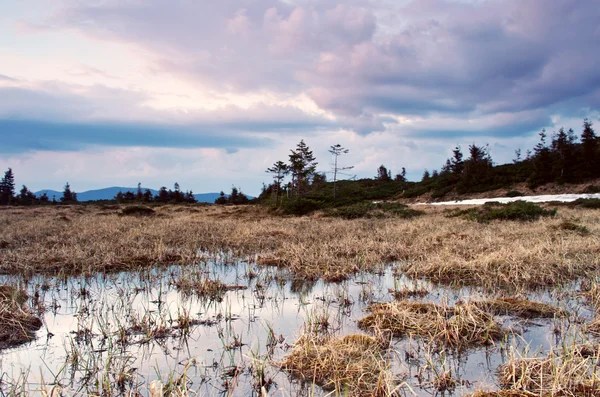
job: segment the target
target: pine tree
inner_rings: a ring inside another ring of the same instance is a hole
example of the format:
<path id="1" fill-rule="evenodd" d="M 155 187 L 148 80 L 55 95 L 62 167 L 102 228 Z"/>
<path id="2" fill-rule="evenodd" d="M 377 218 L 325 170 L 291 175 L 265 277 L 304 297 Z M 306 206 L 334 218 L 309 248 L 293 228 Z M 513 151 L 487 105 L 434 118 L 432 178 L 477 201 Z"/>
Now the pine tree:
<path id="1" fill-rule="evenodd" d="M 5 173 L 3 178 L 0 182 L 0 205 L 7 205 L 12 203 L 14 199 L 15 195 L 15 188 L 14 175 L 11 168 L 9 168 Z"/>
<path id="2" fill-rule="evenodd" d="M 389 170 L 382 164 L 377 170 L 377 172 L 376 179 L 380 181 L 391 181 L 391 170 Z"/>
<path id="3" fill-rule="evenodd" d="M 144 198 L 142 191 L 141 182 L 138 182 L 136 196 L 136 201 L 143 201 L 143 196 Z"/>
<path id="4" fill-rule="evenodd" d="M 273 174 L 276 198 L 276 207 L 280 206 L 279 205 L 279 200 L 281 189 L 281 184 L 285 177 L 290 172 L 290 168 L 285 163 L 281 161 L 277 161 L 273 166 L 267 169 L 265 172 Z"/>
<path id="5" fill-rule="evenodd" d="M 76 193 L 75 193 L 71 191 L 69 183 L 67 182 L 65 186 L 63 191 L 63 195 L 60 199 L 61 202 L 66 203 L 76 202 L 77 198 Z"/>
<path id="6" fill-rule="evenodd" d="M 215 204 L 222 205 L 227 204 L 227 198 L 224 192 L 222 191 L 221 190 L 219 197 L 215 200 Z"/>
<path id="7" fill-rule="evenodd" d="M 429 180 L 431 177 L 429 172 L 426 168 L 424 172 L 425 173 L 423 173 L 421 181 L 423 182 Z"/>
<path id="8" fill-rule="evenodd" d="M 463 156 L 460 145 L 457 145 L 453 150 L 453 156 L 450 162 L 451 165 L 450 170 L 454 175 L 459 176 L 461 175 L 464 169 L 464 165 Z"/>
<path id="9" fill-rule="evenodd" d="M 583 175 L 588 178 L 600 176 L 600 160 L 599 162 L 600 153 L 599 140 L 594 131 L 592 122 L 585 118 L 583 126 L 583 131 L 581 135 L 582 153 L 582 162 L 584 166 L 582 172 Z"/>
<path id="10" fill-rule="evenodd" d="M 291 150 L 291 154 L 289 156 L 290 166 L 290 170 L 292 174 L 292 183 L 297 196 L 303 196 L 306 186 L 310 184 L 312 177 L 316 171 L 317 162 L 312 152 L 302 139 L 298 144 L 295 150 Z"/>
<path id="11" fill-rule="evenodd" d="M 551 152 L 546 143 L 546 129 L 541 129 L 543 130 L 539 133 L 540 141 L 535 147 L 533 157 L 534 169 L 533 173 L 529 179 L 529 183 L 530 187 L 536 187 L 552 180 L 552 159 Z"/>

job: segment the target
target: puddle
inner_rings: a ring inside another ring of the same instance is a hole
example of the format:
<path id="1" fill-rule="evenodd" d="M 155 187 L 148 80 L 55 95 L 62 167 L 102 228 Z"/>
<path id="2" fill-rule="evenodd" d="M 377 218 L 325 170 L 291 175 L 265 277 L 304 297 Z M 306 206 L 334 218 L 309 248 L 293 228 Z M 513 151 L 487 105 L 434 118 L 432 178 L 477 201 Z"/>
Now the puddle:
<path id="1" fill-rule="evenodd" d="M 330 284 L 320 281 L 292 280 L 286 270 L 247 263 L 228 264 L 208 263 L 195 266 L 175 267 L 141 273 L 122 273 L 89 277 L 74 277 L 64 280 L 39 276 L 22 283 L 34 301 L 46 308 L 42 315 L 45 324 L 32 343 L 0 353 L 1 390 L 7 391 L 12 384 L 26 384 L 28 391 L 39 394 L 44 386 L 58 385 L 72 395 L 96 394 L 100 389 L 107 395 L 120 395 L 129 390 L 139 390 L 145 396 L 152 381 L 159 379 L 165 384 L 185 386 L 204 396 L 230 395 L 241 396 L 256 394 L 255 384 L 260 370 L 266 368 L 264 378 L 272 380 L 269 396 L 325 395 L 329 392 L 291 378 L 270 363 L 279 361 L 291 351 L 291 346 L 306 327 L 322 328 L 339 335 L 361 332 L 356 326 L 370 303 L 392 301 L 394 288 L 424 288 L 431 292 L 421 300 L 453 304 L 460 300 L 484 296 L 482 292 L 474 288 L 448 289 L 394 275 L 390 267 L 381 275 L 364 274 L 340 283 Z M 493 346 L 471 350 L 457 357 L 445 351 L 434 351 L 419 339 L 394 340 L 390 352 L 394 378 L 411 386 L 402 388 L 405 395 L 435 395 L 440 393 L 431 381 L 439 371 L 450 371 L 458 384 L 452 394 L 461 395 L 482 387 L 496 388 L 496 369 L 503 363 L 510 351 L 543 352 L 580 338 L 580 325 L 568 319 L 518 320 L 507 316 L 499 318 L 503 326 L 515 330 L 506 339 Z M 174 282 L 200 276 L 239 287 L 222 293 L 212 299 L 178 291 Z M 530 298 L 559 306 L 584 318 L 590 315 L 574 295 L 557 291 L 531 294 Z M 16 281 L 5 277 L 1 282 Z"/>

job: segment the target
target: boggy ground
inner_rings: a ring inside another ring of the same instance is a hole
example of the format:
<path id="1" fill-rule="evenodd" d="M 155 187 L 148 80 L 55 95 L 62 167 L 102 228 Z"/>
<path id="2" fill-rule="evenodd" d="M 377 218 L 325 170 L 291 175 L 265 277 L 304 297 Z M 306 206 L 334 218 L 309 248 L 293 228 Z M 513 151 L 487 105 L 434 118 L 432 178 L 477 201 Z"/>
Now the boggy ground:
<path id="1" fill-rule="evenodd" d="M 408 276 L 427 279 L 438 283 L 477 285 L 491 288 L 518 289 L 556 285 L 595 272 L 600 266 L 600 216 L 597 210 L 560 208 L 557 216 L 532 222 L 494 222 L 483 224 L 460 218 L 452 218 L 438 209 L 426 210 L 426 214 L 412 219 L 393 218 L 345 220 L 315 216 L 298 218 L 274 216 L 262 207 L 165 206 L 154 208 L 155 212 L 148 216 L 123 216 L 120 206 L 59 206 L 31 208 L 4 208 L 0 210 L 0 272 L 5 274 L 60 273 L 66 275 L 146 268 L 170 264 L 190 264 L 202 261 L 207 253 L 227 252 L 233 260 L 241 258 L 257 259 L 259 263 L 276 264 L 288 268 L 297 278 L 340 280 L 361 271 L 379 272 L 383 266 L 395 261 Z M 560 227 L 566 221 L 582 228 L 571 230 Z"/>
<path id="2" fill-rule="evenodd" d="M 573 312 L 527 300 L 533 290 L 561 290 L 569 300 L 579 299 L 597 313 L 600 293 L 597 281 L 600 258 L 600 210 L 560 207 L 557 215 L 530 222 L 506 221 L 476 222 L 438 208 L 424 208 L 425 214 L 408 220 L 393 216 L 349 221 L 320 215 L 298 218 L 277 216 L 262 207 L 157 206 L 145 211 L 123 211 L 123 206 L 67 206 L 0 209 L 0 272 L 27 286 L 31 275 L 59 276 L 48 284 L 29 285 L 30 291 L 41 294 L 39 301 L 53 308 L 54 299 L 44 299 L 44 292 L 55 283 L 58 292 L 78 275 L 95 275 L 126 270 L 128 276 L 166 269 L 149 278 L 143 311 L 131 308 L 141 287 L 123 288 L 121 305 L 94 303 L 105 287 L 99 286 L 91 295 L 87 287 L 70 288 L 76 302 L 90 300 L 77 315 L 77 326 L 66 359 L 72 367 L 83 360 L 100 362 L 93 341 L 103 337 L 116 342 L 129 358 L 133 345 L 173 339 L 180 334 L 193 334 L 195 328 L 235 319 L 228 299 L 214 318 L 194 317 L 192 308 L 176 307 L 176 312 L 159 315 L 164 308 L 161 294 L 174 287 L 182 296 L 195 295 L 218 307 L 226 293 L 253 297 L 252 308 L 263 306 L 266 281 L 258 273 L 274 265 L 283 270 L 293 292 L 295 284 L 310 285 L 311 280 L 337 281 L 352 278 L 351 283 L 363 286 L 360 295 L 341 290 L 334 300 L 341 311 L 362 299 L 366 306 L 352 313 L 353 336 L 330 332 L 331 321 L 318 313 L 307 315 L 308 330 L 291 340 L 291 335 L 275 337 L 286 356 L 274 361 L 269 356 L 252 357 L 252 364 L 230 366 L 233 385 L 243 367 L 252 374 L 253 388 L 264 395 L 271 381 L 264 376 L 264 368 L 277 367 L 303 382 L 314 383 L 342 395 L 408 395 L 412 382 L 404 369 L 398 374 L 398 344 L 403 345 L 405 362 L 409 369 L 418 361 L 418 385 L 425 383 L 433 391 L 472 389 L 445 362 L 448 355 L 450 363 L 478 348 L 503 349 L 522 338 L 505 317 L 519 318 L 516 327 L 528 328 L 524 319 L 547 318 L 554 322 L 554 333 L 563 340 L 562 347 L 541 355 L 511 352 L 497 369 L 499 391 L 479 391 L 478 395 L 600 395 L 600 385 L 595 368 L 598 356 L 594 337 L 600 333 L 600 317 L 584 319 L 578 309 Z M 97 365 L 96 372 L 110 374 L 98 395 L 115 395 L 128 388 L 150 390 L 157 385 L 135 385 L 126 362 L 115 381 L 111 372 Z M 353 276 L 362 272 L 393 274 L 395 288 L 382 288 L 377 299 L 369 299 L 368 284 L 358 284 Z M 247 263 L 243 278 L 228 281 L 210 278 L 216 258 L 221 265 Z M 8 304 L 18 303 L 23 313 L 31 314 L 20 288 L 6 287 L 3 314 L 13 310 Z M 244 348 L 245 340 L 233 334 L 231 343 L 223 342 L 224 352 Z M 95 325 L 101 319 L 114 317 L 115 321 L 102 322 L 102 329 L 81 325 L 82 315 Z M 164 395 L 189 395 L 187 382 L 174 382 L 183 392 L 165 391 Z M 449 292 L 464 286 L 469 288 L 434 298 L 439 284 Z M 412 289 L 395 283 L 401 279 L 415 280 Z M 570 290 L 577 279 L 582 280 L 578 293 Z M 278 274 L 272 281 L 282 286 L 287 282 Z M 581 342 L 590 342 L 592 347 L 581 350 Z M 35 327 L 23 335 L 33 339 Z M 152 285 L 163 278 L 157 293 Z M 472 290 L 483 296 L 470 299 Z M 578 337 L 568 342 L 569 331 Z"/>

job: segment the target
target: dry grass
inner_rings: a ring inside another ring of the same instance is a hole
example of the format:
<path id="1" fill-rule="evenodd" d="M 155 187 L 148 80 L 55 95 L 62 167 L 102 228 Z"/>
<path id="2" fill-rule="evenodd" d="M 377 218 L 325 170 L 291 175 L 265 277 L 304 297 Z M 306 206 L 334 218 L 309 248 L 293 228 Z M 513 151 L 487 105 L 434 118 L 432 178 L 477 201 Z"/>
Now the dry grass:
<path id="1" fill-rule="evenodd" d="M 218 280 L 214 280 L 204 277 L 183 277 L 173 282 L 178 291 L 189 295 L 193 294 L 200 297 L 218 301 L 222 300 L 223 295 L 228 291 L 247 289 L 247 286 L 235 285 L 228 285 Z"/>
<path id="2" fill-rule="evenodd" d="M 381 343 L 377 339 L 370 336 L 357 334 L 340 338 L 329 336 L 319 336 L 312 334 L 305 334 L 298 339 L 293 350 L 280 365 L 283 369 L 307 382 L 312 382 L 325 388 L 335 390 L 337 395 L 366 396 L 386 396 L 395 395 L 395 390 L 384 354 L 385 352 Z"/>
<path id="3" fill-rule="evenodd" d="M 498 298 L 471 302 L 483 310 L 496 315 L 511 315 L 524 318 L 546 318 L 561 317 L 566 315 L 565 311 L 559 308 L 539 302 L 534 302 L 526 299 L 506 298 Z"/>
<path id="4" fill-rule="evenodd" d="M 35 333 L 42 325 L 41 320 L 30 312 L 30 310 L 26 304 L 27 296 L 24 292 L 13 286 L 5 285 L 0 285 L 0 350 L 3 349 L 16 346 L 30 341 L 35 338 Z"/>
<path id="5" fill-rule="evenodd" d="M 58 206 L 43 208 L 0 208 L 0 239 L 4 248 L 0 248 L 0 272 L 7 273 L 49 272 L 82 273 L 146 268 L 164 264 L 189 264 L 204 260 L 204 255 L 227 250 L 234 258 L 257 255 L 272 264 L 288 267 L 297 278 L 337 280 L 346 278 L 357 272 L 380 270 L 383 264 L 399 261 L 409 277 L 426 278 L 439 283 L 480 285 L 492 288 L 521 288 L 551 286 L 597 271 L 600 264 L 600 228 L 596 212 L 566 208 L 559 211 L 559 219 L 542 219 L 531 223 L 499 222 L 480 224 L 461 219 L 444 217 L 440 211 L 411 219 L 371 219 L 349 220 L 316 217 L 286 218 L 269 215 L 268 210 L 257 207 L 181 207 L 173 206 L 153 207 L 156 213 L 154 217 L 121 217 L 119 207 Z M 591 233 L 586 236 L 555 230 L 549 227 L 565 219 L 575 219 Z"/>
<path id="6" fill-rule="evenodd" d="M 589 354 L 589 349 L 575 345 L 559 353 L 551 352 L 547 357 L 533 358 L 518 358 L 512 357 L 510 361 L 499 368 L 499 381 L 503 388 L 511 391 L 533 393 L 538 395 L 567 396 L 600 396 L 600 375 L 597 368 L 597 364 L 599 357 L 597 350 L 593 354 Z"/>
<path id="7" fill-rule="evenodd" d="M 408 301 L 394 302 L 374 305 L 370 308 L 371 314 L 357 322 L 362 329 L 374 331 L 378 334 L 390 332 L 396 337 L 415 336 L 421 337 L 451 348 L 461 349 L 473 346 L 489 345 L 503 336 L 505 332 L 492 316 L 475 305 L 468 303 L 450 307 L 441 306 L 430 303 L 423 303 Z"/>

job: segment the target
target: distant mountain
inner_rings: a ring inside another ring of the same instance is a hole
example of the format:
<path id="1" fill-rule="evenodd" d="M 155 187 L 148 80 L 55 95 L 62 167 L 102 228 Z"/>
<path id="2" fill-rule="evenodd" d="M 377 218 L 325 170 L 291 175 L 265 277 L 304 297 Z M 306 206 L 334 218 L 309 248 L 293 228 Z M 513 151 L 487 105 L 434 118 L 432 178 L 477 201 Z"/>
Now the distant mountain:
<path id="1" fill-rule="evenodd" d="M 120 191 L 124 193 L 128 191 L 135 193 L 137 192 L 137 187 L 110 187 L 102 189 L 92 190 L 82 192 L 77 192 L 77 197 L 79 201 L 110 200 L 112 200 Z M 220 193 L 214 193 L 206 193 L 194 194 L 194 196 L 198 202 L 213 203 L 220 195 Z M 53 195 L 58 202 L 62 196 L 62 192 L 51 190 L 42 190 L 34 193 L 38 197 L 45 193 L 46 193 L 50 200 L 52 200 Z M 157 195 L 158 191 L 153 189 L 149 189 L 153 195 Z M 146 191 L 146 188 L 142 187 L 142 191 Z M 253 197 L 249 196 L 247 197 L 251 198 Z"/>

